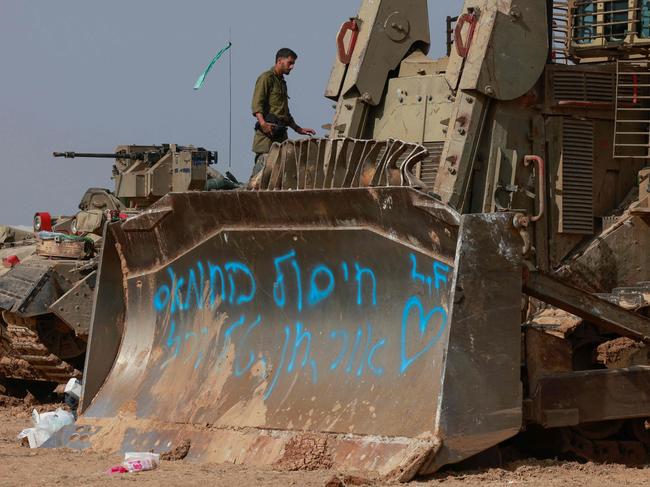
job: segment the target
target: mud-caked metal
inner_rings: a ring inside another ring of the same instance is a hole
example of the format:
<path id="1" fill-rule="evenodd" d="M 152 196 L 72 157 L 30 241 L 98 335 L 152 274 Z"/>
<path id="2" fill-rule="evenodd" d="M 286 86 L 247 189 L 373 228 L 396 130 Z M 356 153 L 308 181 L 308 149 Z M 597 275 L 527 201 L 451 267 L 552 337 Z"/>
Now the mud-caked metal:
<path id="1" fill-rule="evenodd" d="M 650 195 L 648 191 L 650 124 L 650 61 L 646 56 L 650 12 L 642 1 L 465 0 L 452 31 L 449 57 L 428 59 L 430 40 L 426 0 L 365 0 L 355 18 L 347 18 L 337 37 L 336 57 L 325 95 L 337 103 L 328 138 L 274 144 L 265 167 L 244 191 L 216 194 L 169 194 L 137 218 L 107 227 L 90 341 L 81 419 L 76 427 L 64 430 L 51 444 L 162 451 L 191 438 L 190 459 L 276 465 L 288 469 L 336 467 L 406 480 L 483 452 L 518 434 L 540 433 L 545 441 L 520 442 L 528 446 L 545 444 L 587 459 L 640 464 L 649 461 L 650 363 L 647 350 L 650 327 Z"/>
<path id="2" fill-rule="evenodd" d="M 230 194 L 173 194 L 126 224 L 108 226 L 86 368 L 82 418 L 76 424 L 92 432 L 84 436 L 93 446 L 108 437 L 123 449 L 147 449 L 191 439 L 190 457 L 204 460 L 280 464 L 297 460 L 283 454 L 293 442 L 316 441 L 323 445 L 322 465 L 409 476 L 435 457 L 452 461 L 472 455 L 488 443 L 501 441 L 519 430 L 521 423 L 521 387 L 519 381 L 519 304 L 508 297 L 521 288 L 521 239 L 512 229 L 512 214 L 461 217 L 423 193 L 405 187 L 318 192 L 240 192 L 238 206 L 232 207 Z M 470 400 L 488 379 L 486 371 L 498 370 L 501 376 L 478 405 Z M 65 438 L 66 445 L 81 446 L 75 433 Z M 192 223 L 190 233 L 176 219 Z M 279 216 L 276 208 L 295 208 Z"/>

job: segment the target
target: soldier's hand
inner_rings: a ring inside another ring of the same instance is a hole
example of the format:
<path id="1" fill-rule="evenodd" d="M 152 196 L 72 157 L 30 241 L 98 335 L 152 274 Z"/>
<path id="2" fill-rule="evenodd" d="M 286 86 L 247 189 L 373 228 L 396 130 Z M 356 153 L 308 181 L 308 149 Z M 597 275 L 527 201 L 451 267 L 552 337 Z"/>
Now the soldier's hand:
<path id="1" fill-rule="evenodd" d="M 309 128 L 300 128 L 297 132 L 301 135 L 315 136 L 316 132 L 314 129 Z"/>
<path id="2" fill-rule="evenodd" d="M 273 128 L 272 124 L 268 123 L 269 122 L 264 122 L 264 123 L 260 125 L 261 129 L 266 135 L 271 136 L 272 136 L 273 132 Z"/>

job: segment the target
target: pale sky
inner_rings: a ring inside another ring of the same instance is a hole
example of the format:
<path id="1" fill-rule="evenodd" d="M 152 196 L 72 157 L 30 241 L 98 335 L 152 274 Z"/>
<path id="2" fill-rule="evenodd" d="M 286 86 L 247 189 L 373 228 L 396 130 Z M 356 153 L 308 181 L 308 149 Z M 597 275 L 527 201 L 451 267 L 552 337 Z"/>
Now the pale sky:
<path id="1" fill-rule="evenodd" d="M 225 56 L 215 67 L 200 92 L 192 91 L 195 80 L 219 49 L 225 46 L 232 30 L 232 172 L 244 181 L 252 168 L 251 142 L 254 120 L 250 112 L 250 100 L 256 76 L 272 65 L 275 52 L 281 47 L 290 47 L 299 53 L 298 63 L 288 80 L 291 110 L 298 123 L 323 135 L 322 125 L 332 121 L 332 102 L 322 97 L 335 53 L 335 37 L 341 23 L 357 13 L 360 0 L 301 1 L 297 0 L 255 1 L 157 0 L 0 0 L 0 58 L 2 62 L 0 81 L 0 224 L 29 225 L 35 211 L 48 211 L 54 215 L 75 213 L 83 192 L 89 187 L 113 188 L 110 159 L 53 159 L 52 151 L 112 152 L 116 145 L 173 143 L 200 146 L 220 152 L 219 170 L 228 170 L 228 60 Z M 445 16 L 458 14 L 463 0 L 429 1 L 432 44 L 430 56 L 439 58 L 445 51 Z"/>

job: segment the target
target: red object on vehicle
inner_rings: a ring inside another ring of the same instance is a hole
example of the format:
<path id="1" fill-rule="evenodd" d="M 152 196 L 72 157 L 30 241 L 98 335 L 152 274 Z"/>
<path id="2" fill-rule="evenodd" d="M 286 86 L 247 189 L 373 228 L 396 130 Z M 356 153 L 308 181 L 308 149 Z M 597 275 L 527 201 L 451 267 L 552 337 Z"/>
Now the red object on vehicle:
<path id="1" fill-rule="evenodd" d="M 126 220 L 128 219 L 128 215 L 125 213 L 119 213 L 119 218 L 122 220 Z"/>
<path id="2" fill-rule="evenodd" d="M 47 212 L 40 212 L 35 214 L 33 222 L 34 226 L 34 231 L 38 232 L 41 231 L 52 231 L 52 219 L 51 215 Z"/>
<path id="3" fill-rule="evenodd" d="M 2 259 L 2 263 L 5 267 L 10 268 L 11 268 L 20 263 L 20 259 L 15 255 L 11 255 Z"/>
<path id="4" fill-rule="evenodd" d="M 349 64 L 356 45 L 359 31 L 358 25 L 355 19 L 352 19 L 342 24 L 341 28 L 337 36 L 337 48 L 339 61 L 344 64 Z M 351 35 L 348 47 L 345 46 L 345 38 L 348 31 L 350 31 Z"/>
<path id="5" fill-rule="evenodd" d="M 460 17 L 457 23 L 454 34 L 454 42 L 458 55 L 465 59 L 469 52 L 471 46 L 475 31 L 477 20 L 475 13 L 466 13 Z M 463 40 L 462 34 L 462 30 L 466 22 L 469 24 L 469 29 L 466 40 Z"/>

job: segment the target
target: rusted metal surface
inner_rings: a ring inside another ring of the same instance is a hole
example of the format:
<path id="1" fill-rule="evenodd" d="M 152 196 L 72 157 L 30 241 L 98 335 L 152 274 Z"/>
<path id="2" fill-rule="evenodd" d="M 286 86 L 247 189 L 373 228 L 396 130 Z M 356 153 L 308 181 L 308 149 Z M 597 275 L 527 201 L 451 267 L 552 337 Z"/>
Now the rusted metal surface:
<path id="1" fill-rule="evenodd" d="M 87 336 L 89 332 L 95 285 L 97 275 L 96 272 L 92 272 L 78 282 L 67 292 L 56 301 L 50 305 L 49 309 L 71 327 L 78 336 Z"/>
<path id="2" fill-rule="evenodd" d="M 572 346 L 570 341 L 563 337 L 557 336 L 554 332 L 552 325 L 534 325 L 526 328 L 525 335 L 525 345 L 526 355 L 525 359 L 528 383 L 528 389 L 532 395 L 537 387 L 538 382 L 540 378 L 558 372 L 569 372 L 573 370 L 572 355 Z"/>
<path id="3" fill-rule="evenodd" d="M 522 424 L 522 404 L 523 394 L 520 376 L 521 352 L 521 301 L 512 297 L 521 295 L 521 238 L 512 225 L 513 213 L 493 214 L 464 215 L 461 219 L 460 232 L 456 250 L 455 278 L 453 288 L 453 307 L 445 360 L 442 395 L 438 402 L 439 412 L 438 434 L 442 440 L 442 450 L 422 467 L 422 473 L 434 472 L 444 465 L 457 462 L 485 450 L 518 433 Z"/>
<path id="4" fill-rule="evenodd" d="M 421 188 L 425 186 L 414 174 L 413 168 L 425 159 L 428 154 L 427 149 L 421 145 L 395 140 L 378 141 L 374 140 L 334 139 L 307 139 L 295 141 L 290 140 L 272 147 L 263 170 L 251 183 L 252 189 L 267 190 L 324 189 L 362 187 L 393 186 L 412 186 Z"/>
<path id="5" fill-rule="evenodd" d="M 79 272 L 75 271 L 73 262 L 51 261 L 37 258 L 26 260 L 0 277 L 0 309 L 18 313 L 25 317 L 29 317 L 50 312 L 48 308 L 50 304 L 67 292 L 81 277 Z"/>
<path id="6" fill-rule="evenodd" d="M 79 448 L 89 444 L 114 450 L 162 448 L 168 443 L 191 439 L 190 457 L 198 460 L 272 464 L 285 462 L 292 443 L 314 434 L 324 446 L 324 464 L 404 478 L 437 468 L 432 459 L 440 450 L 447 462 L 460 460 L 517 432 L 521 423 L 519 372 L 519 302 L 508 297 L 521 288 L 520 241 L 510 214 L 467 216 L 459 226 L 459 216 L 430 197 L 407 187 L 318 191 L 252 191 L 210 194 L 173 194 L 165 197 L 147 214 L 107 228 L 89 349 L 79 434 L 69 429 L 53 442 Z M 488 370 L 501 378 L 487 390 Z M 475 353 L 491 346 L 495 353 Z M 469 407 L 474 419 L 464 420 Z M 458 336 L 450 347 L 450 334 Z"/>
<path id="7" fill-rule="evenodd" d="M 86 393 L 81 397 L 80 408 L 85 409 L 104 381 L 113 365 L 123 336 L 125 307 L 125 296 L 123 284 L 123 273 L 117 247 L 111 228 L 118 224 L 105 225 L 103 238 L 104 243 L 98 268 L 95 294 L 91 320 L 91 325 L 86 352 L 84 368 L 84 389 Z"/>
<path id="8" fill-rule="evenodd" d="M 634 286 L 637 282 L 650 279 L 650 253 L 646 250 L 650 248 L 650 227 L 648 219 L 626 213 L 618 218 L 617 222 L 605 230 L 576 255 L 565 263 L 557 272 L 559 278 L 576 286 L 593 292 L 604 293 L 610 293 L 613 288 L 624 286 Z"/>
<path id="9" fill-rule="evenodd" d="M 590 422 L 621 418 L 648 417 L 650 400 L 650 366 L 636 366 L 624 369 L 582 371 L 556 374 L 540 378 L 536 392 L 532 397 L 531 415 L 527 419 L 547 427 L 571 426 Z"/>
<path id="10" fill-rule="evenodd" d="M 571 286 L 557 279 L 543 273 L 535 271 L 527 271 L 524 281 L 524 291 L 529 295 L 574 314 L 599 326 L 604 330 L 635 339 L 642 340 L 646 342 L 650 340 L 650 319 L 619 307 L 582 290 Z"/>

